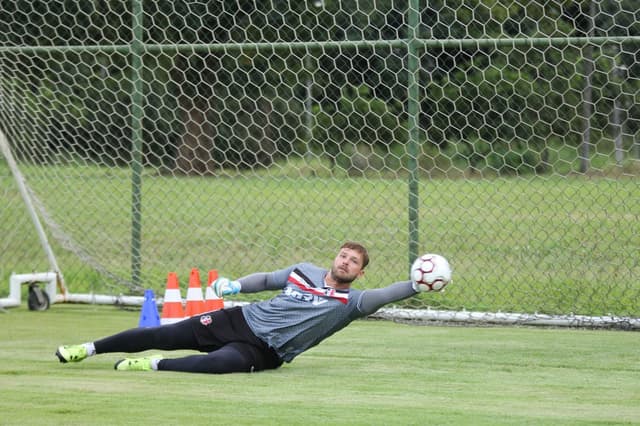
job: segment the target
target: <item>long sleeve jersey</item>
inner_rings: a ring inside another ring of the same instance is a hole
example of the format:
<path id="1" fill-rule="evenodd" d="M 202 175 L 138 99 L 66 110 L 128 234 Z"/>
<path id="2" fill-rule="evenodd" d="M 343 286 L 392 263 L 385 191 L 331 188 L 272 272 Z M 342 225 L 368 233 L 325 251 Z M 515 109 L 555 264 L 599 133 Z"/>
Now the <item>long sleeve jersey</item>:
<path id="1" fill-rule="evenodd" d="M 378 310 L 383 305 L 415 295 L 411 281 L 400 281 L 383 288 L 367 290 L 350 289 L 346 290 L 337 290 L 326 286 L 325 280 L 328 270 L 309 263 L 299 263 L 283 269 L 268 273 L 257 273 L 239 279 L 244 294 L 267 290 L 283 290 L 279 294 L 268 300 L 246 305 L 242 308 L 245 319 L 254 334 L 273 348 L 284 361 L 291 362 L 295 357 L 343 328 L 356 319 L 364 317 Z"/>

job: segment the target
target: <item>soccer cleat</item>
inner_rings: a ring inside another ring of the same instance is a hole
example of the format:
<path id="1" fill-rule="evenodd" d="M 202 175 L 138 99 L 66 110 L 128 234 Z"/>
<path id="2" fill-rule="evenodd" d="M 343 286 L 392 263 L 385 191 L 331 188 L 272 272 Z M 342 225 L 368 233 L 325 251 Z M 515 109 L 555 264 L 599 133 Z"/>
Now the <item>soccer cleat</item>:
<path id="1" fill-rule="evenodd" d="M 59 346 L 56 352 L 56 355 L 61 363 L 76 362 L 80 362 L 88 356 L 86 348 L 84 345 L 72 345 L 68 346 Z"/>
<path id="2" fill-rule="evenodd" d="M 138 358 L 128 358 L 122 359 L 116 362 L 114 366 L 114 370 L 125 371 L 147 371 L 152 370 L 152 360 L 159 360 L 163 358 L 161 355 L 154 355 L 154 356 Z"/>

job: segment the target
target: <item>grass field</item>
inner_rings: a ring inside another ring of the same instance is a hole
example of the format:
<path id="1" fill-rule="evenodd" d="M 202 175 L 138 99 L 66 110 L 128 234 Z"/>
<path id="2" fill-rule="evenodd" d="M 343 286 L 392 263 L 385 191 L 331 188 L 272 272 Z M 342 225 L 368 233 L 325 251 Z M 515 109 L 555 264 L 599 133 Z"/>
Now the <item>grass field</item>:
<path id="1" fill-rule="evenodd" d="M 423 180 L 420 184 L 419 228 L 420 250 L 446 254 L 454 269 L 454 283 L 443 295 L 410 299 L 411 306 L 465 310 L 561 314 L 639 316 L 637 279 L 640 269 L 635 253 L 640 245 L 640 234 L 636 230 L 640 212 L 638 180 L 629 178 L 613 179 L 572 176 L 545 176 L 528 178 L 447 180 Z M 368 245 L 373 259 L 365 277 L 357 284 L 362 287 L 378 287 L 406 277 L 408 264 L 407 184 L 404 180 L 307 178 L 294 180 L 288 176 L 201 177 L 165 176 L 149 171 L 144 177 L 144 203 L 142 255 L 142 285 L 163 294 L 168 271 L 177 271 L 184 287 L 191 267 L 218 268 L 223 275 L 237 277 L 259 270 L 271 270 L 303 260 L 325 265 L 332 260 L 337 243 L 352 238 Z M 126 293 L 131 290 L 122 284 L 131 277 L 130 170 L 115 168 L 61 166 L 42 169 L 24 167 L 24 172 L 35 176 L 29 182 L 51 214 L 76 248 L 68 251 L 58 238 L 50 238 L 71 292 Z M 0 265 L 0 297 L 7 295 L 9 274 L 46 270 L 49 265 L 11 179 L 0 180 L 0 191 L 6 198 L 6 207 L 0 210 L 0 233 L 4 236 Z M 110 273 L 102 276 L 92 268 L 93 262 Z M 111 273 L 122 281 L 109 281 Z"/>
<path id="2" fill-rule="evenodd" d="M 640 364 L 638 357 L 640 334 L 633 332 L 527 328 L 429 327 L 370 320 L 358 321 L 277 371 L 217 376 L 164 372 L 114 372 L 112 365 L 122 354 L 109 354 L 91 358 L 79 364 L 59 364 L 53 353 L 59 344 L 84 342 L 137 325 L 139 312 L 103 306 L 62 304 L 43 312 L 29 312 L 26 307 L 11 309 L 0 316 L 0 424 L 30 425 L 131 424 L 251 424 L 304 425 L 327 424 L 371 425 L 527 425 L 640 424 Z"/>

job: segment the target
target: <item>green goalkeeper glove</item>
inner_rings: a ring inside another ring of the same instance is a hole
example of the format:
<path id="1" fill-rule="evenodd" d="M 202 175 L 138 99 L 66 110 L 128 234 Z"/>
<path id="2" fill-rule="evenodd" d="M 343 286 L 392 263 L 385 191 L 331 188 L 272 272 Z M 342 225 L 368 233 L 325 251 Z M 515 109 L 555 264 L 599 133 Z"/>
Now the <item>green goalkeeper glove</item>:
<path id="1" fill-rule="evenodd" d="M 215 293 L 217 297 L 221 297 L 229 295 L 235 295 L 241 291 L 241 283 L 238 281 L 233 281 L 226 278 L 219 278 L 213 282 L 212 286 Z"/>

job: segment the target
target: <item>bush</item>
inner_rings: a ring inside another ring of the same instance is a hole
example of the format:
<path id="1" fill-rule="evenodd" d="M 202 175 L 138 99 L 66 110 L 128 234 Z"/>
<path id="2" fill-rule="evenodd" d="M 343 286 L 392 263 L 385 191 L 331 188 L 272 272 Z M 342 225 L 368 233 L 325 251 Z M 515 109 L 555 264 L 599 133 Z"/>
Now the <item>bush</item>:
<path id="1" fill-rule="evenodd" d="M 541 157 L 540 153 L 533 150 L 526 143 L 520 142 L 507 142 L 499 140 L 492 142 L 480 139 L 476 139 L 471 141 L 461 141 L 455 144 L 456 148 L 456 153 L 453 161 L 465 163 L 469 167 L 472 172 L 491 172 L 500 175 L 520 175 L 535 174 L 536 168 L 540 166 L 541 162 Z"/>

